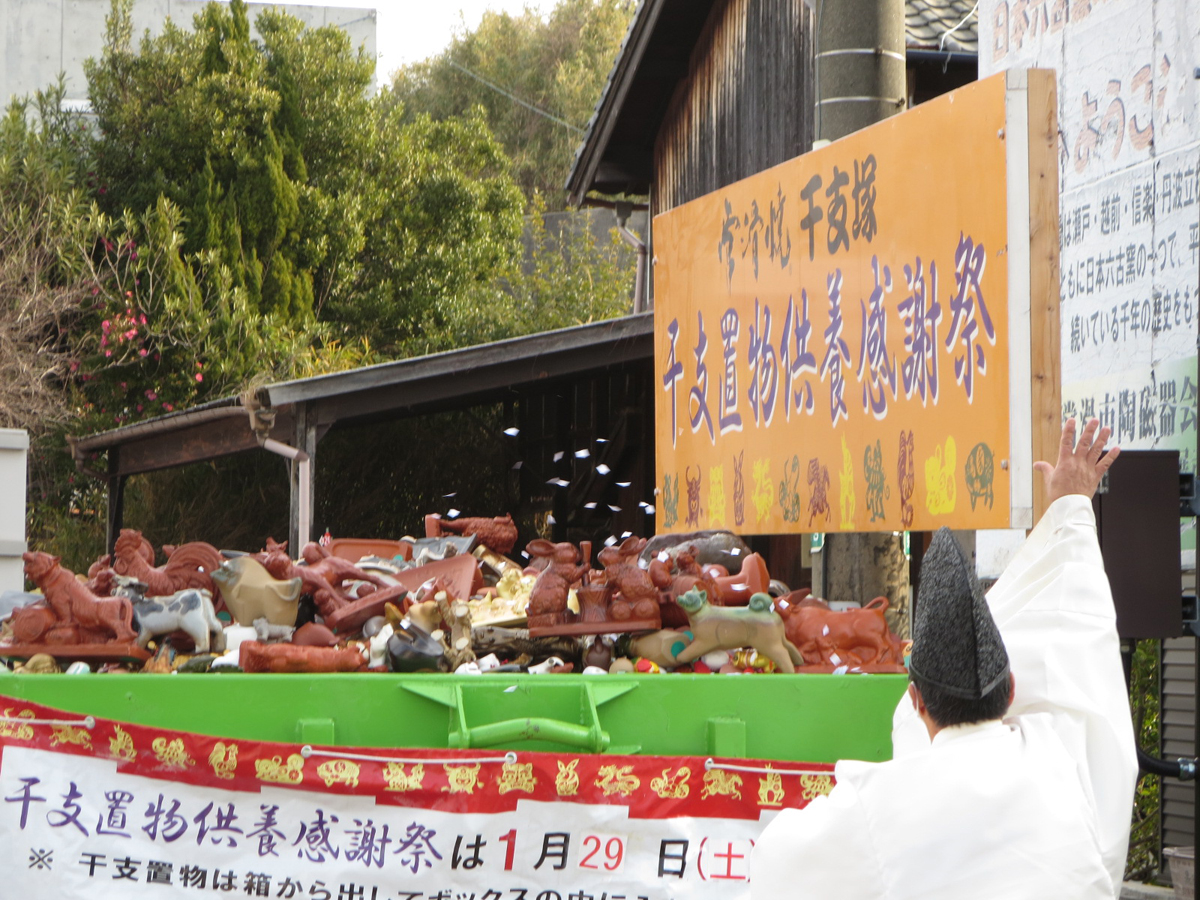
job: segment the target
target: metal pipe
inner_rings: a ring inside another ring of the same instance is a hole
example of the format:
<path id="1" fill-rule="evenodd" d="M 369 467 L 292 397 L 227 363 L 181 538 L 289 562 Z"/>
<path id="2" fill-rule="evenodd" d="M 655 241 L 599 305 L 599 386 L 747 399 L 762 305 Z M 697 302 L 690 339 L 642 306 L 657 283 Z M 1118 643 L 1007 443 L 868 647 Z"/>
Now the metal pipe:
<path id="1" fill-rule="evenodd" d="M 270 438 L 259 437 L 259 444 L 263 449 L 284 457 L 296 463 L 299 496 L 297 507 L 298 529 L 300 541 L 302 544 L 311 538 L 311 516 L 310 503 L 311 481 L 310 458 L 304 451 Z"/>
<path id="2" fill-rule="evenodd" d="M 645 305 L 643 301 L 645 274 L 647 259 L 647 245 L 626 228 L 624 224 L 618 224 L 617 228 L 620 235 L 637 253 L 637 260 L 633 304 L 633 310 L 635 314 L 645 311 Z"/>

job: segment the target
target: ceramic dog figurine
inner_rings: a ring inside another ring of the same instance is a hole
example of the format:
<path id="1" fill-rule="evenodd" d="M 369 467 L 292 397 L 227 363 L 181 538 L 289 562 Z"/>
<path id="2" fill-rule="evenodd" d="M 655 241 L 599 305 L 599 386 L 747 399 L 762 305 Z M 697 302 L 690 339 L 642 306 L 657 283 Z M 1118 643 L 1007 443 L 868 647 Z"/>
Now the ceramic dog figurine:
<path id="1" fill-rule="evenodd" d="M 709 605 L 705 591 L 693 589 L 678 597 L 678 602 L 688 615 L 693 641 L 675 656 L 679 664 L 690 662 L 713 650 L 752 647 L 772 660 L 780 672 L 795 673 L 795 665 L 804 665 L 804 658 L 797 648 L 786 638 L 783 620 L 773 609 L 773 603 L 769 595 L 762 593 L 753 594 L 747 607 L 716 607 Z"/>

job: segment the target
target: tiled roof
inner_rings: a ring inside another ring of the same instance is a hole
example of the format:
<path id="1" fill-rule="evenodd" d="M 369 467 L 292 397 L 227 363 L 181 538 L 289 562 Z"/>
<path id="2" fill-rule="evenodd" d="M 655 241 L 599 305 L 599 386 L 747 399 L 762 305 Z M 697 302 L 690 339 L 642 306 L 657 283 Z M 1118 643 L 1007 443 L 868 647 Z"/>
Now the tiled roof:
<path id="1" fill-rule="evenodd" d="M 977 4 L 967 0 L 905 0 L 906 44 L 908 48 L 974 53 L 978 52 L 977 24 L 978 20 Z M 956 29 L 943 40 L 943 35 L 952 29 Z"/>

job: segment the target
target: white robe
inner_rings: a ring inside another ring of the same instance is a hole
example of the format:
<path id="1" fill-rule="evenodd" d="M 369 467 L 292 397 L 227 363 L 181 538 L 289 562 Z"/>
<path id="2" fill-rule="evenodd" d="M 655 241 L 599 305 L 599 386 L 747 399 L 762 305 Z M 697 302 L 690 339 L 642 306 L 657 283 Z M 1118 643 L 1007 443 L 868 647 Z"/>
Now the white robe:
<path id="1" fill-rule="evenodd" d="M 1109 585 L 1103 569 L 1090 500 L 1074 494 L 1053 503 L 987 598 L 1006 645 L 1015 679 L 1015 698 L 1005 720 L 942 729 L 932 742 L 906 694 L 896 711 L 893 731 L 894 759 L 886 763 L 838 762 L 834 790 L 800 810 L 783 810 L 766 828 L 752 853 L 750 873 L 751 900 L 870 898 L 926 900 L 1038 900 L 1117 898 L 1125 864 L 1137 768 L 1132 726 Z"/>

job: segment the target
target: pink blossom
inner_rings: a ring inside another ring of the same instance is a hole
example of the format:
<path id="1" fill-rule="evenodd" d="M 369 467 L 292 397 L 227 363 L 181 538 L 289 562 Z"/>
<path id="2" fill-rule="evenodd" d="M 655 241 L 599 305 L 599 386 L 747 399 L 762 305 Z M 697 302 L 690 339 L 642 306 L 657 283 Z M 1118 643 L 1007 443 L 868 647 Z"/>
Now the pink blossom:
<path id="1" fill-rule="evenodd" d="M 102 332 L 106 334 L 110 331 L 111 324 L 110 320 L 103 320 L 102 323 Z"/>
<path id="2" fill-rule="evenodd" d="M 143 325 L 147 324 L 147 319 L 145 314 L 140 314 L 139 324 Z"/>
<path id="3" fill-rule="evenodd" d="M 79 370 L 79 361 L 74 360 L 69 363 L 69 371 L 73 373 Z"/>
<path id="4" fill-rule="evenodd" d="M 196 373 L 195 378 L 196 382 L 202 382 L 203 380 L 203 375 L 200 373 Z"/>
<path id="5" fill-rule="evenodd" d="M 131 340 L 137 336 L 138 332 L 137 328 L 132 328 L 123 333 L 126 340 Z"/>
<path id="6" fill-rule="evenodd" d="M 136 407 L 136 409 L 139 413 L 143 411 L 143 405 L 139 403 Z"/>
<path id="7" fill-rule="evenodd" d="M 92 291 L 92 295 L 94 296 L 98 294 L 100 290 L 98 286 L 93 286 Z"/>
<path id="8" fill-rule="evenodd" d="M 158 399 L 156 392 L 152 390 L 147 390 L 145 393 L 146 398 L 149 400 L 154 401 Z"/>
<path id="9" fill-rule="evenodd" d="M 145 348 L 143 348 L 138 351 L 139 356 L 143 358 L 147 356 L 148 352 Z"/>
<path id="10" fill-rule="evenodd" d="M 173 408 L 173 404 L 169 403 L 165 403 L 164 402 L 163 407 L 166 411 L 173 411 L 174 407 Z"/>
<path id="11" fill-rule="evenodd" d="M 105 356 L 107 357 L 111 357 L 112 353 L 111 349 L 105 351 Z"/>
<path id="12" fill-rule="evenodd" d="M 128 386 L 126 382 L 120 382 L 119 385 L 120 389 L 123 391 L 127 390 Z"/>
<path id="13" fill-rule="evenodd" d="M 102 337 L 100 344 L 101 347 L 107 346 L 108 342 L 108 341 L 107 337 Z"/>
<path id="14" fill-rule="evenodd" d="M 125 294 L 127 298 L 133 296 L 133 292 L 131 290 L 127 290 Z"/>

